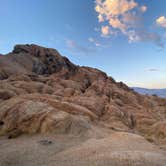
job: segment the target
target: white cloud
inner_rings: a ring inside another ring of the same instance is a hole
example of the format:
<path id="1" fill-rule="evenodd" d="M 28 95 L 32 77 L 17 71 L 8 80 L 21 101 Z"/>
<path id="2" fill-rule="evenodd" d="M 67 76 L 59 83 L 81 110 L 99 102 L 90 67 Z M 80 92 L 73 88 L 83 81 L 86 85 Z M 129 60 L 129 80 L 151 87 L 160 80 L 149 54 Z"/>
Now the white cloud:
<path id="1" fill-rule="evenodd" d="M 129 12 L 138 6 L 138 4 L 133 0 L 103 0 L 105 1 L 100 0 L 96 0 L 96 4 L 95 9 L 98 14 L 98 21 L 101 22 L 107 21 L 108 22 L 110 27 L 113 28 L 118 29 L 123 32 L 127 30 L 128 25 L 127 24 L 129 21 L 129 19 L 134 19 Z M 103 35 L 109 35 L 109 27 L 107 26 L 103 26 L 101 29 Z M 128 20 L 126 20 L 126 18 L 128 15 Z"/>
<path id="2" fill-rule="evenodd" d="M 95 43 L 93 44 L 97 47 L 101 46 L 101 43 L 97 40 L 91 37 L 87 39 L 89 40 L 88 41 L 92 43 Z"/>
<path id="3" fill-rule="evenodd" d="M 162 16 L 156 19 L 156 24 L 161 27 L 166 28 L 166 17 L 164 16 Z"/>
<path id="4" fill-rule="evenodd" d="M 113 35 L 121 33 L 127 37 L 129 41 L 129 42 L 146 41 L 151 41 L 155 43 L 159 46 L 163 46 L 163 44 L 159 35 L 155 33 L 151 32 L 148 32 L 141 22 L 143 17 L 142 16 L 147 10 L 147 6 L 143 5 L 144 6 L 140 6 L 135 0 L 96 0 L 95 10 L 98 14 L 98 20 L 101 25 L 101 32 L 102 36 L 107 37 L 111 35 Z M 166 27 L 166 19 L 165 17 L 161 17 L 157 22 L 160 26 L 165 27 Z"/>
<path id="5" fill-rule="evenodd" d="M 91 42 L 94 42 L 94 39 L 90 37 L 90 38 L 87 39 Z"/>
<path id="6" fill-rule="evenodd" d="M 130 30 L 132 31 L 128 31 L 126 35 L 127 35 L 130 43 L 134 42 L 141 41 L 147 42 L 150 41 L 154 43 L 158 46 L 162 48 L 164 48 L 164 44 L 160 36 L 160 35 L 157 34 L 152 32 L 148 32 L 143 30 L 144 31 L 140 31 Z"/>
<path id="7" fill-rule="evenodd" d="M 104 22 L 104 19 L 102 15 L 100 14 L 99 13 L 98 18 L 99 22 Z"/>
<path id="8" fill-rule="evenodd" d="M 96 3 L 96 8 L 95 6 L 96 11 L 102 15 L 105 15 L 107 20 L 108 19 L 111 17 L 120 15 L 125 13 L 134 8 L 138 5 L 134 0 L 107 0 L 101 1 L 97 0 Z"/>
<path id="9" fill-rule="evenodd" d="M 140 9 L 140 11 L 144 13 L 145 12 L 147 11 L 147 6 L 143 5 L 145 6 L 141 6 Z"/>
<path id="10" fill-rule="evenodd" d="M 156 72 L 161 71 L 159 69 L 155 68 L 150 68 L 145 71 L 152 72 Z"/>
<path id="11" fill-rule="evenodd" d="M 101 30 L 103 36 L 108 36 L 110 33 L 109 26 L 103 26 L 102 25 Z"/>
<path id="12" fill-rule="evenodd" d="M 69 49 L 74 52 L 77 53 L 81 53 L 85 54 L 94 53 L 96 50 L 92 48 L 83 46 L 78 43 L 77 42 L 73 40 L 67 39 L 66 41 L 66 45 L 68 48 Z"/>

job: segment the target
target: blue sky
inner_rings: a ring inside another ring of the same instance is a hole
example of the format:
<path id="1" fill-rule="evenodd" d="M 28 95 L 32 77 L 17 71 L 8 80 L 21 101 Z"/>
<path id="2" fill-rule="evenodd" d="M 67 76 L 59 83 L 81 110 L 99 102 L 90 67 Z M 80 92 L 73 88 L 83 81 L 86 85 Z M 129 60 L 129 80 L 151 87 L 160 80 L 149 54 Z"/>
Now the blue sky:
<path id="1" fill-rule="evenodd" d="M 67 56 L 70 60 L 76 64 L 98 68 L 104 71 L 110 76 L 114 77 L 118 81 L 122 81 L 131 86 L 137 86 L 149 88 L 166 88 L 166 41 L 166 0 L 96 0 L 98 1 L 90 0 L 0 0 L 0 4 L 1 8 L 0 13 L 0 53 L 4 54 L 10 52 L 15 44 L 22 44 L 33 43 L 48 47 L 56 48 L 62 55 Z"/>

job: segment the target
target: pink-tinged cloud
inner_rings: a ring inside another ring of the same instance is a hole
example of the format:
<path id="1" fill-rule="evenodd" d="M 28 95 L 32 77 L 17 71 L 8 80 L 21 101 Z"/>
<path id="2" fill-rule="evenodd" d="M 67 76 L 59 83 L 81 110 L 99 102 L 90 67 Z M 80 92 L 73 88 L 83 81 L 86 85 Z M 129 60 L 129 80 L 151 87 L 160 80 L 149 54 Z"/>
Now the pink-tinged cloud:
<path id="1" fill-rule="evenodd" d="M 110 28 L 115 29 L 117 29 L 123 32 L 127 30 L 128 26 L 129 26 L 128 23 L 132 21 L 132 23 L 134 18 L 135 20 L 135 17 L 132 17 L 130 13 L 128 13 L 138 6 L 138 4 L 133 0 L 103 0 L 105 1 L 100 0 L 96 0 L 96 4 L 95 9 L 98 14 L 98 20 L 100 23 L 105 21 L 109 23 L 109 27 L 108 25 L 104 26 L 102 26 L 101 31 L 103 36 L 110 35 L 109 30 L 110 32 Z M 128 15 L 128 19 L 127 17 Z"/>
<path id="2" fill-rule="evenodd" d="M 162 16 L 156 19 L 156 24 L 161 27 L 166 28 L 166 17 L 164 16 Z"/>
<path id="3" fill-rule="evenodd" d="M 110 26 L 103 26 L 102 25 L 101 30 L 103 36 L 108 36 L 110 34 L 109 27 Z"/>
<path id="4" fill-rule="evenodd" d="M 135 0 L 96 0 L 95 10 L 98 14 L 98 21 L 101 25 L 101 32 L 102 36 L 107 37 L 111 35 L 113 35 L 121 33 L 127 37 L 129 42 L 146 41 L 151 41 L 158 45 L 159 46 L 163 47 L 163 44 L 159 35 L 155 33 L 151 32 L 148 32 L 142 23 L 143 15 L 147 10 L 147 6 L 143 5 L 143 6 L 139 5 Z M 166 27 L 166 19 L 162 17 L 157 22 L 160 26 L 165 27 Z"/>
<path id="5" fill-rule="evenodd" d="M 145 6 L 141 6 L 140 9 L 140 11 L 144 13 L 145 12 L 147 11 L 147 6 L 143 5 Z"/>

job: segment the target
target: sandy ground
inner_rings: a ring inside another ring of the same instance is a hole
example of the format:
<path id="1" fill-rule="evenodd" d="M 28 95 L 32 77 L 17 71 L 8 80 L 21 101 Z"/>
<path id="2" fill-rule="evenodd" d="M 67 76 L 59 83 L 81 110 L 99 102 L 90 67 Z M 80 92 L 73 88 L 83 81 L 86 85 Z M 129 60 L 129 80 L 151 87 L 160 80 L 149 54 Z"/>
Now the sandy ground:
<path id="1" fill-rule="evenodd" d="M 160 149 L 156 146 L 149 143 L 144 138 L 137 135 L 119 132 L 115 132 L 109 136 L 102 138 L 95 138 L 77 137 L 66 135 L 47 135 L 21 136 L 17 138 L 13 139 L 7 139 L 3 137 L 0 138 L 0 166 L 79 166 L 130 166 L 165 166 L 166 160 L 166 152 Z"/>

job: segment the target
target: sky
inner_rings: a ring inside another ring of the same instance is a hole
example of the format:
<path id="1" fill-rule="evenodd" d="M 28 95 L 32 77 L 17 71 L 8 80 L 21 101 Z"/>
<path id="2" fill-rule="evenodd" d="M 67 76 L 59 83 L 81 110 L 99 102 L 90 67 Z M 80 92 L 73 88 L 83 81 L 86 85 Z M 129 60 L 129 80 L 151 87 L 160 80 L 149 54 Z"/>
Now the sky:
<path id="1" fill-rule="evenodd" d="M 122 81 L 128 85 L 133 86 L 149 88 L 166 88 L 166 0 L 0 0 L 0 53 L 5 54 L 12 51 L 14 45 L 19 44 L 37 44 L 43 46 L 57 49 L 62 55 L 67 57 L 74 63 L 83 66 L 89 66 L 102 70 L 117 81 Z"/>

